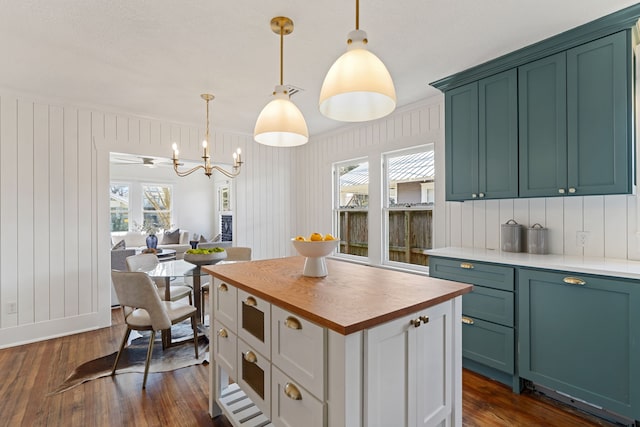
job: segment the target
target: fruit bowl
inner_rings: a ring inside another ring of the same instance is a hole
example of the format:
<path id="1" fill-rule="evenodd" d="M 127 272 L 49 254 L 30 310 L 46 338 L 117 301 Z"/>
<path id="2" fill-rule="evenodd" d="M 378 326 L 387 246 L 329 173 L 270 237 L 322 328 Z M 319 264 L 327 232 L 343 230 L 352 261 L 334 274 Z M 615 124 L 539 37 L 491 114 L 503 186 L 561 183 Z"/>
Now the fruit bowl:
<path id="1" fill-rule="evenodd" d="M 201 253 L 192 253 L 186 252 L 183 259 L 188 262 L 192 264 L 200 266 L 205 265 L 212 265 L 227 258 L 227 253 L 223 250 L 219 252 Z"/>
<path id="2" fill-rule="evenodd" d="M 326 265 L 325 258 L 328 255 L 332 253 L 339 243 L 339 240 L 313 241 L 308 241 L 296 240 L 295 238 L 291 240 L 293 245 L 300 255 L 306 257 L 303 271 L 303 275 L 309 277 L 322 277 L 327 276 L 328 272 Z"/>

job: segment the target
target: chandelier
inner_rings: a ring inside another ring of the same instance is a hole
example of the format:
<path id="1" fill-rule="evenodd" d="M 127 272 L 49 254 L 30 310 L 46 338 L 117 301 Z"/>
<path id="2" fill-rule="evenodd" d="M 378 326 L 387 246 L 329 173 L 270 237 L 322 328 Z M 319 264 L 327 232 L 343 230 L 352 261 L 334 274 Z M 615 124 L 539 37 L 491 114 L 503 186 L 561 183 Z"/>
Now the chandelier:
<path id="1" fill-rule="evenodd" d="M 183 165 L 179 161 L 179 151 L 176 143 L 172 143 L 173 154 L 172 158 L 174 170 L 178 176 L 183 177 L 189 175 L 199 169 L 203 169 L 206 176 L 210 178 L 214 170 L 215 170 L 230 178 L 233 178 L 239 175 L 241 167 L 243 163 L 241 157 L 241 151 L 239 147 L 236 152 L 233 153 L 233 170 L 230 172 L 218 166 L 211 164 L 211 158 L 209 152 L 209 102 L 215 98 L 213 94 L 200 94 L 201 98 L 206 101 L 206 126 L 205 139 L 202 143 L 204 164 L 192 168 L 181 172 L 178 168 Z"/>

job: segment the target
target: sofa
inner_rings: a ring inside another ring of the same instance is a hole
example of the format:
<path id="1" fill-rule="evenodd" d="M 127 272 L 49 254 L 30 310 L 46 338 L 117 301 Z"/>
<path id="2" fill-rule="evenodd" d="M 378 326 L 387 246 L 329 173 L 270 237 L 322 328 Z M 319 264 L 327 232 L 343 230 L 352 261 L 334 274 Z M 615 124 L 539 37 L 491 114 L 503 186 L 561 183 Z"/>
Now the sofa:
<path id="1" fill-rule="evenodd" d="M 112 247 L 124 239 L 126 249 L 132 249 L 146 248 L 146 243 L 147 233 L 130 231 L 128 232 L 111 232 Z M 162 249 L 172 249 L 176 251 L 176 259 L 183 259 L 185 252 L 192 247 L 189 242 L 189 230 L 179 230 L 179 239 L 178 243 L 164 243 L 164 233 L 161 232 L 157 234 L 158 240 L 157 248 Z"/>

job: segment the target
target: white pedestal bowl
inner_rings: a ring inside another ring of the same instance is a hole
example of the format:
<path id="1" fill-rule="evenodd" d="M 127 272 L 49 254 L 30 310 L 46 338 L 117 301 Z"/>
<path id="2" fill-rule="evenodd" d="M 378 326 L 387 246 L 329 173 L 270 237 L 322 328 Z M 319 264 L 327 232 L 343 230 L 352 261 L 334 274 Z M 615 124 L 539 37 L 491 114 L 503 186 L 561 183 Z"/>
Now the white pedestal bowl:
<path id="1" fill-rule="evenodd" d="M 292 244 L 300 255 L 306 257 L 303 272 L 303 276 L 312 277 L 323 277 L 328 275 L 328 272 L 325 259 L 326 256 L 332 253 L 339 243 L 339 240 L 317 241 L 303 241 L 292 239 Z"/>

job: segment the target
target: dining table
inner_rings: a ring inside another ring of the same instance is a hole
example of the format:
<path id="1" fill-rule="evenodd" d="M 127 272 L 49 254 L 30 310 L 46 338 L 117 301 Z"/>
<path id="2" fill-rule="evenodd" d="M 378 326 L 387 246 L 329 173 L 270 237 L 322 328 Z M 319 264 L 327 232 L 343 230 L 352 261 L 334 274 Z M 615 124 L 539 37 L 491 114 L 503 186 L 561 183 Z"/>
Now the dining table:
<path id="1" fill-rule="evenodd" d="M 151 278 L 164 280 L 165 290 L 165 300 L 170 301 L 170 290 L 171 282 L 184 278 L 184 279 L 191 278 L 193 287 L 193 300 L 197 313 L 196 319 L 200 323 L 202 306 L 201 293 L 202 277 L 208 278 L 209 273 L 202 271 L 200 266 L 186 261 L 182 259 L 159 262 L 152 270 L 139 270 L 148 274 Z M 171 329 L 162 330 L 162 337 L 163 349 L 180 343 L 173 342 L 171 338 Z"/>

